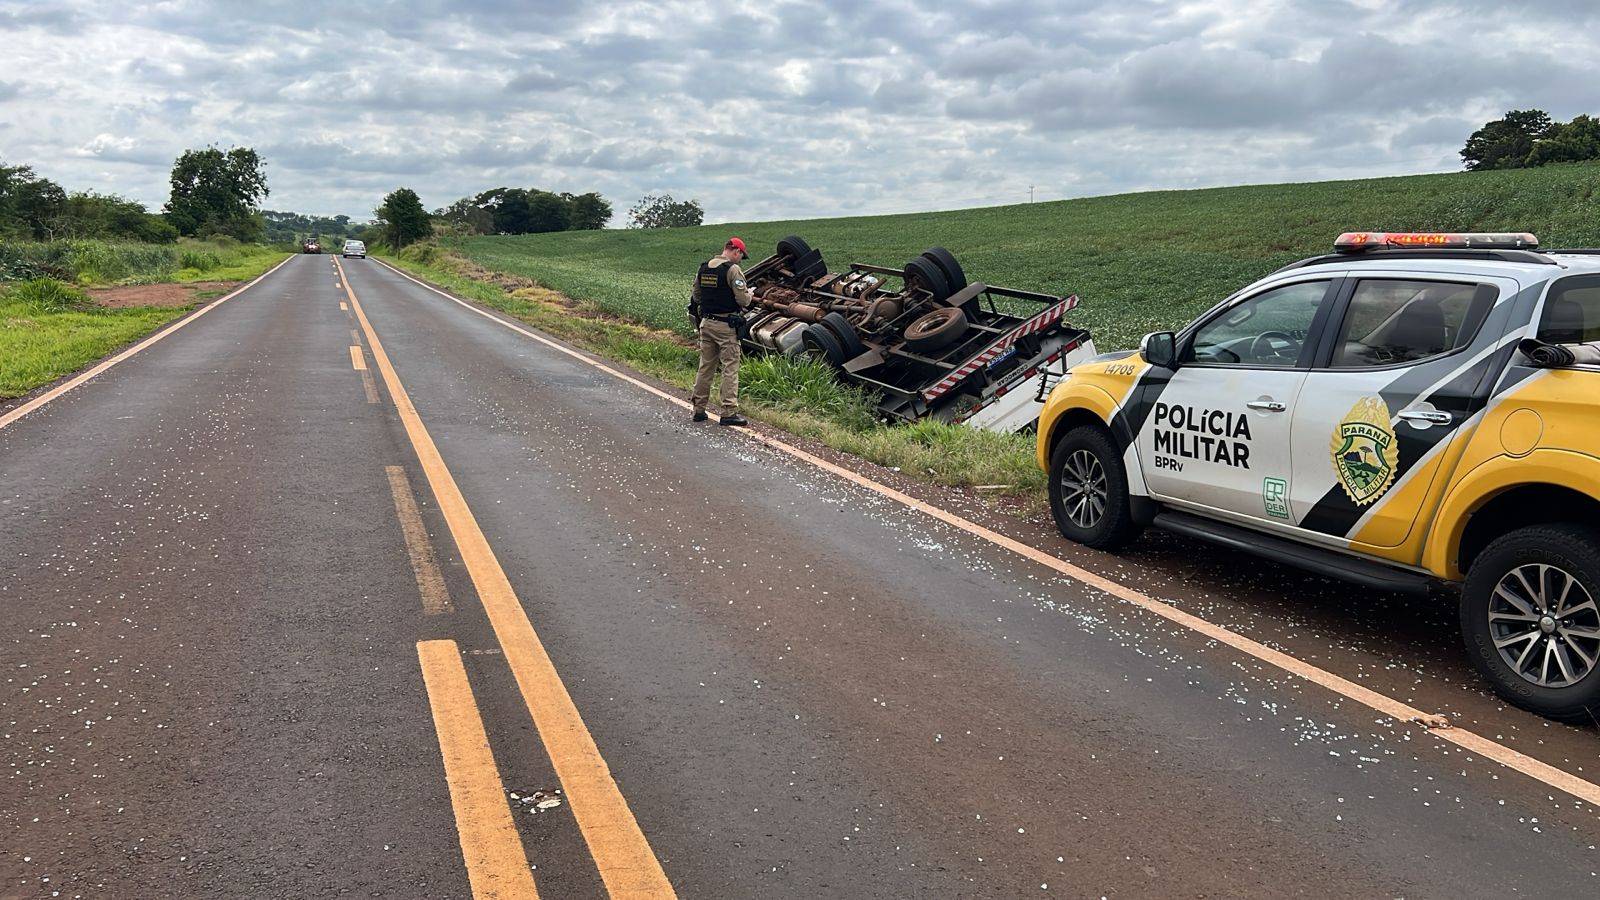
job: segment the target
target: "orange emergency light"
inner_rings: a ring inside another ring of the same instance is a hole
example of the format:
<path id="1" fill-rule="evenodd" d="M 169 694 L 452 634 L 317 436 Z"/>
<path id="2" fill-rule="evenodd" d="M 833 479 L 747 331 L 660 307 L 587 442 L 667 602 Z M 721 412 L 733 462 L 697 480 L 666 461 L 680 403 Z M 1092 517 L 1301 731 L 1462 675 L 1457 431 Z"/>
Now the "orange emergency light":
<path id="1" fill-rule="evenodd" d="M 1386 232 L 1348 232 L 1340 235 L 1334 243 L 1335 252 L 1346 253 L 1383 249 L 1418 248 L 1443 249 L 1505 249 L 1534 250 L 1539 244 L 1537 237 L 1530 233 L 1408 233 Z"/>

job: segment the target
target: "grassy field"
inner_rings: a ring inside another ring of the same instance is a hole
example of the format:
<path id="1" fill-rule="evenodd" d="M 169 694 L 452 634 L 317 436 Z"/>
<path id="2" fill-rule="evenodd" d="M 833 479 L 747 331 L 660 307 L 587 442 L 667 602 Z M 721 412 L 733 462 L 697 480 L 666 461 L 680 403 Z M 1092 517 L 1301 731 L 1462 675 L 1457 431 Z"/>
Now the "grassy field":
<path id="1" fill-rule="evenodd" d="M 189 311 L 195 305 L 101 308 L 76 286 L 167 282 L 242 281 L 256 277 L 288 255 L 285 249 L 226 241 L 184 241 L 174 245 L 73 241 L 0 245 L 0 280 L 0 296 L 0 401 L 13 398 L 79 369 L 152 332 Z M 215 297 L 220 290 L 197 292 L 192 299 L 197 303 Z"/>
<path id="2" fill-rule="evenodd" d="M 175 244 L 165 245 L 93 240 L 71 240 L 0 243 L 0 282 L 44 276 L 85 285 L 104 285 L 215 280 L 249 280 L 282 259 L 291 249 L 257 244 L 242 244 L 227 237 L 209 240 L 184 239 Z"/>
<path id="3" fill-rule="evenodd" d="M 931 244 L 950 248 L 974 280 L 1053 293 L 1077 293 L 1084 303 L 1072 321 L 1091 330 L 1103 350 L 1132 346 L 1144 332 L 1182 325 L 1211 303 L 1288 261 L 1328 250 L 1335 235 L 1346 230 L 1529 230 L 1550 246 L 1600 246 L 1600 164 L 1571 164 L 1537 169 L 1133 194 L 938 213 L 720 225 L 699 228 L 643 231 L 619 230 L 456 239 L 445 244 L 488 269 L 526 276 L 579 300 L 656 327 L 688 331 L 683 309 L 691 272 L 731 234 L 741 235 L 759 258 L 782 236 L 796 233 L 821 250 L 835 269 L 852 260 L 898 266 Z"/>

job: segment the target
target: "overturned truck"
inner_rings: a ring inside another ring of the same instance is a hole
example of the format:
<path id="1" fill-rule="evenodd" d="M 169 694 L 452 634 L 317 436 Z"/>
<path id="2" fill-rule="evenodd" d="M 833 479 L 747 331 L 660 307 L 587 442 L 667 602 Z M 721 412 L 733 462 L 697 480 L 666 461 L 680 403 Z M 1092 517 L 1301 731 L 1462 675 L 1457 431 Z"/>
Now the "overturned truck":
<path id="1" fill-rule="evenodd" d="M 878 397 L 878 410 L 886 419 L 912 421 L 929 417 L 1004 432 L 1028 430 L 1036 423 L 1047 388 L 1069 367 L 1095 355 L 1089 333 L 1069 325 L 1063 317 L 1079 303 L 1075 296 L 1062 297 L 969 282 L 955 257 L 942 247 L 931 248 L 898 269 L 852 262 L 845 271 L 830 272 L 820 252 L 793 235 L 778 242 L 776 252 L 744 272 L 756 301 L 747 315 L 746 347 L 758 351 L 811 356 Z"/>

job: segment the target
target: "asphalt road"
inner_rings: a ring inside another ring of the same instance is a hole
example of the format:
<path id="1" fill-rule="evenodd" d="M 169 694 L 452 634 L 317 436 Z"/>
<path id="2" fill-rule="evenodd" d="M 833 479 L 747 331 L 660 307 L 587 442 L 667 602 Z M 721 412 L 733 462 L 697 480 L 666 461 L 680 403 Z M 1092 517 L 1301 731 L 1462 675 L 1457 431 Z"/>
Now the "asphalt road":
<path id="1" fill-rule="evenodd" d="M 300 256 L 179 331 L 0 430 L 0 897 L 519 896 L 606 896 L 760 897 L 1153 896 L 1591 896 L 1600 886 L 1600 816 L 1570 794 L 1270 665 L 739 433 L 690 421 L 682 408 L 366 260 L 334 261 Z M 987 518 L 994 529 L 1515 750 L 1589 784 L 1600 770 L 1597 731 L 1546 723 L 1494 701 L 1459 661 L 1449 608 L 1437 601 L 1375 596 L 1154 534 L 1123 559 L 1067 547 L 1038 522 Z M 960 494 L 895 483 L 916 496 L 982 519 Z"/>

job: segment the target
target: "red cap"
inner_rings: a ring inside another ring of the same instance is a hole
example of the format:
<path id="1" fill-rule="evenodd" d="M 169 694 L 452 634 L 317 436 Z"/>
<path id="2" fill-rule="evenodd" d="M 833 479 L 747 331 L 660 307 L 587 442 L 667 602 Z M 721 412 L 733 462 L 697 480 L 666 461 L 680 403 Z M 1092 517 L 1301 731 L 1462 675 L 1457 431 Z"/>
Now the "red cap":
<path id="1" fill-rule="evenodd" d="M 730 237 L 726 243 L 725 247 L 736 249 L 742 253 L 747 253 L 745 243 L 738 237 Z"/>

